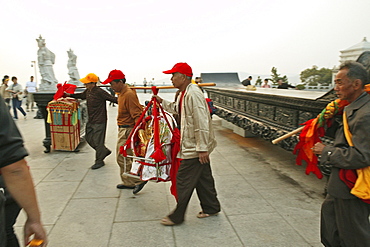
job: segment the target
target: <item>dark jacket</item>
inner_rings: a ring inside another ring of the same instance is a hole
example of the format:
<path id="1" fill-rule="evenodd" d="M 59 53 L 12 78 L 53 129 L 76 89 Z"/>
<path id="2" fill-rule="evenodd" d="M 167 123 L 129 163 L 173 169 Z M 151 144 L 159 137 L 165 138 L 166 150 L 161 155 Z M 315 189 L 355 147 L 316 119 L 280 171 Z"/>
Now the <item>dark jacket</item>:
<path id="1" fill-rule="evenodd" d="M 9 112 L 8 108 L 5 103 L 2 97 L 0 95 L 0 168 L 7 166 L 23 159 L 28 154 L 26 150 L 23 145 L 23 140 L 21 135 Z"/>
<path id="2" fill-rule="evenodd" d="M 294 86 L 290 85 L 287 83 L 283 83 L 276 88 L 280 89 L 284 89 L 293 88 L 297 88 Z"/>
<path id="3" fill-rule="evenodd" d="M 106 102 L 107 100 L 113 102 L 113 103 L 117 103 L 117 98 L 113 96 L 106 91 L 102 89 L 99 87 L 95 86 L 89 91 L 86 89 L 84 92 L 76 94 L 72 94 L 71 97 L 81 99 L 86 99 L 87 101 L 87 105 L 88 115 L 89 117 L 88 122 L 91 124 L 103 124 L 107 122 L 107 117 Z"/>
<path id="4" fill-rule="evenodd" d="M 241 82 L 242 84 L 242 85 L 246 86 L 251 85 L 251 83 L 249 79 L 246 79 Z"/>
<path id="5" fill-rule="evenodd" d="M 352 135 L 352 140 L 355 147 L 350 147 L 347 142 L 344 133 L 343 126 L 341 123 L 335 135 L 335 140 L 333 146 L 326 146 L 323 151 L 321 157 L 321 163 L 325 165 L 329 164 L 332 165 L 332 171 L 328 183 L 328 193 L 334 197 L 345 199 L 357 198 L 349 192 L 351 191 L 344 182 L 339 177 L 339 172 L 340 168 L 345 169 L 356 169 L 370 166 L 370 97 L 367 93 L 363 93 L 362 95 L 349 105 L 345 107 L 349 128 Z"/>

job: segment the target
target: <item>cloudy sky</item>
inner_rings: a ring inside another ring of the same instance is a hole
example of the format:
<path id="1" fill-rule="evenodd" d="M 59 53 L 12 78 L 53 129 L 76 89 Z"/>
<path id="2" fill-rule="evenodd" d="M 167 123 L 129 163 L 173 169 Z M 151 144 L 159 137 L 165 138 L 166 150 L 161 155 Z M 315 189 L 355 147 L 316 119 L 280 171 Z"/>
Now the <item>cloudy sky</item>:
<path id="1" fill-rule="evenodd" d="M 313 0 L 309 1 L 289 0 L 191 0 L 184 1 L 168 0 L 106 0 L 100 1 L 62 0 L 0 0 L 2 12 L 0 18 L 1 23 L 0 68 L 1 77 L 5 74 L 17 76 L 20 82 L 25 82 L 35 72 L 31 65 L 31 60 L 37 60 L 37 43 L 35 39 L 41 34 L 46 40 L 46 45 L 56 56 L 54 70 L 57 78 L 61 83 L 69 79 L 67 65 L 68 58 L 67 51 L 71 48 L 78 57 L 77 66 L 81 77 L 92 71 L 105 80 L 110 70 L 119 69 L 125 73 L 129 82 L 141 83 L 143 78 L 170 79 L 161 71 L 169 69 L 177 62 L 188 62 L 193 68 L 194 75 L 198 76 L 202 72 L 243 72 L 255 75 L 269 75 L 272 67 L 277 67 L 280 74 L 297 75 L 303 70 L 314 65 L 331 68 L 338 64 L 340 52 L 360 42 L 366 36 L 370 42 L 370 0 Z"/>

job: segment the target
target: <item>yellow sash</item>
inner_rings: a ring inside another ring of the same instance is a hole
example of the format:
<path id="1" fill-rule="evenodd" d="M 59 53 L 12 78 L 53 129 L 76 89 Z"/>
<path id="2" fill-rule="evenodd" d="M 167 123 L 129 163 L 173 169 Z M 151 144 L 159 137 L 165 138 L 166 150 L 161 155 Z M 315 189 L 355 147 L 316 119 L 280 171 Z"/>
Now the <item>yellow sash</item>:
<path id="1" fill-rule="evenodd" d="M 351 193 L 357 197 L 361 199 L 370 199 L 370 166 L 366 166 L 368 167 L 357 169 L 356 169 L 358 177 L 353 188 L 351 189 Z M 344 133 L 349 146 L 353 147 L 352 136 L 351 132 L 350 132 L 347 120 L 346 111 L 344 111 L 343 114 L 343 121 Z"/>

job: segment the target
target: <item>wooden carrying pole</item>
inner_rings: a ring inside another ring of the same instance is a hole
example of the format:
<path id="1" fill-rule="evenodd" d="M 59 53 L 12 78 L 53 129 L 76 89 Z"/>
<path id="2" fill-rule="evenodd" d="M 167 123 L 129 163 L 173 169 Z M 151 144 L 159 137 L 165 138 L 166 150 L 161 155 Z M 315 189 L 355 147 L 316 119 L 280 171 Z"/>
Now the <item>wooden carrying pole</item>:
<path id="1" fill-rule="evenodd" d="M 131 89 L 140 89 L 151 90 L 151 86 L 146 87 L 142 86 L 138 87 L 139 86 L 130 86 Z M 201 87 L 213 86 L 217 85 L 214 83 L 198 83 L 200 84 L 196 84 Z M 158 89 L 171 89 L 176 88 L 173 86 L 154 86 Z M 99 85 L 99 87 L 110 87 L 110 85 Z M 80 87 L 76 87 L 79 88 L 86 88 L 83 86 L 78 86 Z"/>
<path id="2" fill-rule="evenodd" d="M 280 137 L 273 140 L 272 139 L 272 144 L 276 144 L 281 141 L 290 137 L 300 132 L 301 132 L 304 127 L 304 126 L 301 127 Z"/>

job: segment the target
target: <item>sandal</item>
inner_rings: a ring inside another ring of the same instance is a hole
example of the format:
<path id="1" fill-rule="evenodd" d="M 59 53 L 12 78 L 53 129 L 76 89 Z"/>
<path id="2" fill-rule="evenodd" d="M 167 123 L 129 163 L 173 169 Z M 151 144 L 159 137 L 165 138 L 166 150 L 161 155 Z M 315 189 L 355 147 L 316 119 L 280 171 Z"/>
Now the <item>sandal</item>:
<path id="1" fill-rule="evenodd" d="M 162 218 L 160 223 L 163 225 L 168 226 L 172 226 L 177 224 L 175 223 L 168 217 L 164 217 L 163 220 Z"/>
<path id="2" fill-rule="evenodd" d="M 205 213 L 202 211 L 197 214 L 197 218 L 206 218 L 212 216 L 217 216 L 218 214 L 219 213 L 209 214 Z"/>

